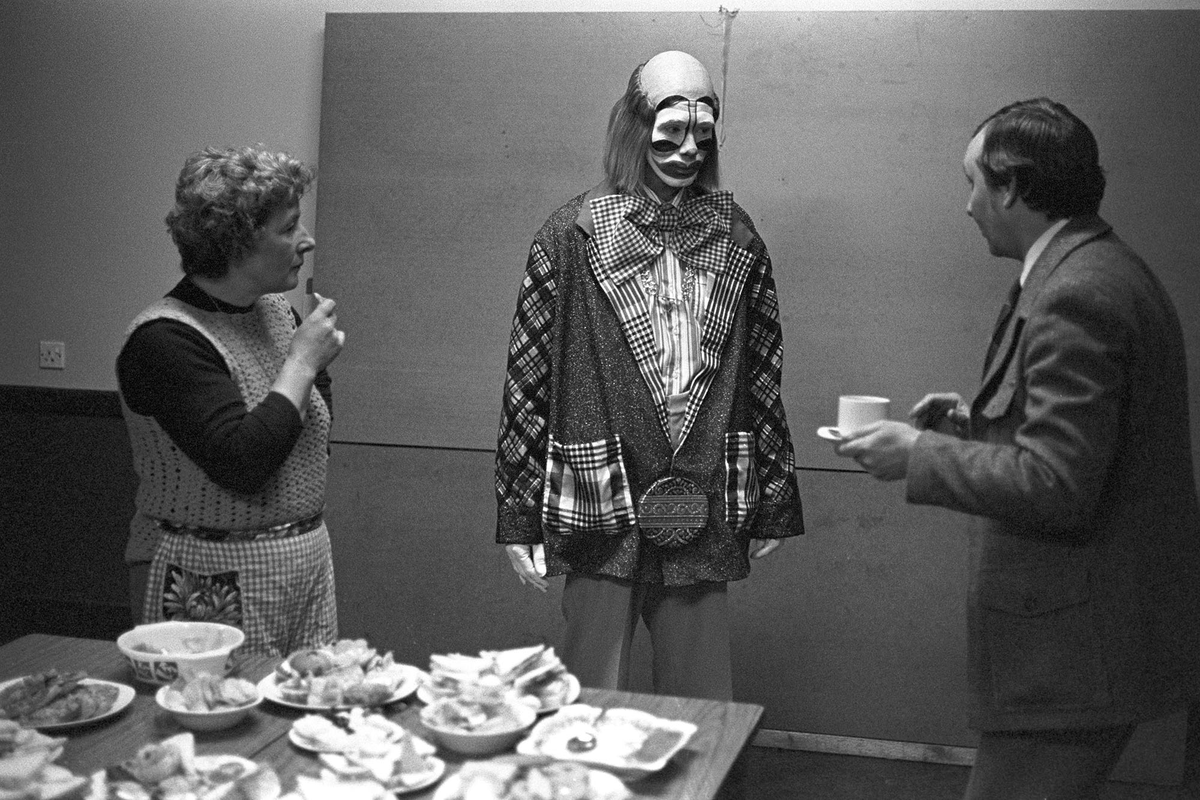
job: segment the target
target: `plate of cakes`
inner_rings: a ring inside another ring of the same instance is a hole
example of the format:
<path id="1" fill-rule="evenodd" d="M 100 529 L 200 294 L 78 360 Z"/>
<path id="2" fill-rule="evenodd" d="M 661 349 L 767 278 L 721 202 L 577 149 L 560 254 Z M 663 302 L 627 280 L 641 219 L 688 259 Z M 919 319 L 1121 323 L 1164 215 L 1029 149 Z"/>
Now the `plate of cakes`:
<path id="1" fill-rule="evenodd" d="M 413 666 L 396 662 L 391 652 L 381 654 L 363 639 L 343 639 L 324 647 L 303 649 L 290 654 L 277 668 L 258 683 L 258 688 L 264 698 L 280 705 L 309 710 L 332 710 L 356 707 L 380 707 L 403 699 L 415 692 L 422 680 L 422 671 Z"/>
<path id="2" fill-rule="evenodd" d="M 481 651 L 477 657 L 460 654 L 430 655 L 430 671 L 422 676 L 422 682 L 417 691 L 417 698 L 428 705 L 445 698 L 458 697 L 478 687 L 492 687 L 509 691 L 518 697 L 536 701 L 536 709 L 539 714 L 552 712 L 578 699 L 581 689 L 578 679 L 569 672 L 552 647 L 536 645 L 495 651 Z"/>

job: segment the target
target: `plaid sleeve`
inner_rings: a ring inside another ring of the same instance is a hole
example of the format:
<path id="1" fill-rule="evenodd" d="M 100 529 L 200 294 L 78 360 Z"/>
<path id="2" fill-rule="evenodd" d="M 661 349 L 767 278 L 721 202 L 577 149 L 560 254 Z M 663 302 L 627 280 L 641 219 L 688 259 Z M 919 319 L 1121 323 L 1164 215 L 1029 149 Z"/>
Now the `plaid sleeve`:
<path id="1" fill-rule="evenodd" d="M 511 333 L 496 457 L 495 487 L 498 509 L 496 541 L 502 543 L 536 543 L 542 541 L 540 516 L 546 452 L 550 389 L 550 343 L 555 311 L 556 287 L 554 269 L 543 248 L 536 241 L 531 248 L 524 278 L 520 290 Z"/>
<path id="2" fill-rule="evenodd" d="M 759 265 L 749 276 L 749 313 L 748 374 L 754 377 L 749 388 L 756 439 L 756 465 L 762 496 L 761 505 L 753 523 L 752 536 L 756 538 L 779 538 L 803 533 L 804 529 L 795 469 L 793 448 L 781 396 L 783 342 L 770 257 L 764 249 Z"/>

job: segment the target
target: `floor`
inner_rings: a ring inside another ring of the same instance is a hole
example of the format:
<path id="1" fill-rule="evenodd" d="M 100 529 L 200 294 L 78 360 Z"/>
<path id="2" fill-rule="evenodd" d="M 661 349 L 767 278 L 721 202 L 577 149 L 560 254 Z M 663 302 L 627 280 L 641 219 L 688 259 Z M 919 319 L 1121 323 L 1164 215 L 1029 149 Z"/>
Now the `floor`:
<path id="1" fill-rule="evenodd" d="M 749 800 L 961 800 L 970 768 L 956 766 L 777 749 L 753 746 L 746 750 L 743 798 Z M 1185 795 L 1176 787 L 1110 782 L 1099 800 L 1185 800 Z"/>

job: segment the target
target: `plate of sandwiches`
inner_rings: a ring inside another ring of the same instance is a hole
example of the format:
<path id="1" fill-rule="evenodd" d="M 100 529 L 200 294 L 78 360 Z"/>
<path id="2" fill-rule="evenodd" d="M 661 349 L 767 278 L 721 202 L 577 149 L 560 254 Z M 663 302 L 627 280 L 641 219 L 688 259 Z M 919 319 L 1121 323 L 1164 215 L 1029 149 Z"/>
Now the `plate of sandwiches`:
<path id="1" fill-rule="evenodd" d="M 227 800 L 233 796 L 241 800 L 277 800 L 281 793 L 281 783 L 273 768 L 233 754 L 200 755 L 196 753 L 194 735 L 188 731 L 157 742 L 143 745 L 129 758 L 119 764 L 92 774 L 90 791 L 86 800 L 149 800 L 166 797 L 185 797 L 200 800 Z"/>
<path id="2" fill-rule="evenodd" d="M 85 672 L 60 672 L 54 668 L 44 672 L 28 675 L 0 683 L 0 717 L 12 720 L 26 727 L 41 730 L 59 730 L 99 721 L 116 715 L 131 703 L 136 693 L 133 687 L 124 684 L 89 678 Z"/>
<path id="3" fill-rule="evenodd" d="M 483 650 L 475 657 L 461 654 L 430 655 L 430 670 L 417 690 L 417 698 L 427 705 L 444 698 L 475 694 L 481 689 L 489 692 L 514 691 L 520 696 L 537 698 L 539 714 L 552 712 L 577 700 L 581 690 L 579 680 L 569 672 L 552 647 L 536 645 L 503 650 Z"/>
<path id="4" fill-rule="evenodd" d="M 378 707 L 401 700 L 413 693 L 421 683 L 423 673 L 417 667 L 396 662 L 390 652 L 381 654 L 364 640 L 344 639 L 324 647 L 303 649 L 290 654 L 273 672 L 262 679 L 257 686 L 264 698 L 281 705 L 308 710 L 331 710 L 355 707 Z"/>

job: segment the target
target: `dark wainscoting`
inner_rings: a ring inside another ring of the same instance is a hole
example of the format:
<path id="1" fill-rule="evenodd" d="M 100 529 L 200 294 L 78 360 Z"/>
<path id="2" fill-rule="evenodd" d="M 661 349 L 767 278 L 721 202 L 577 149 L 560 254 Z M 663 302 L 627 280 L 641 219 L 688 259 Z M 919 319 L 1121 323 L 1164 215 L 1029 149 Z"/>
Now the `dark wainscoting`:
<path id="1" fill-rule="evenodd" d="M 31 632 L 40 632 L 110 638 L 131 627 L 127 575 L 122 558 L 137 489 L 130 448 L 116 392 L 0 385 L 0 454 L 0 528 L 5 538 L 4 566 L 0 573 L 0 642 Z"/>

